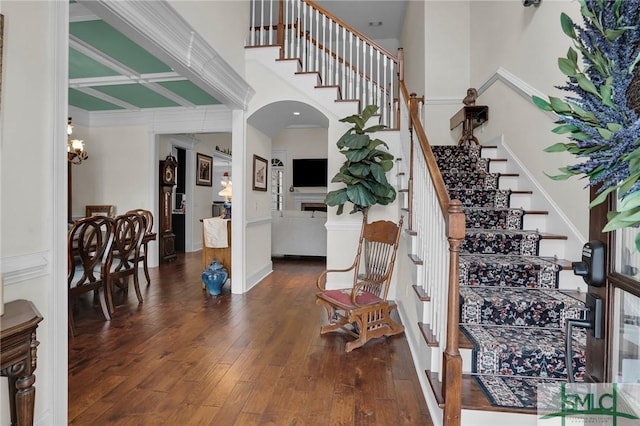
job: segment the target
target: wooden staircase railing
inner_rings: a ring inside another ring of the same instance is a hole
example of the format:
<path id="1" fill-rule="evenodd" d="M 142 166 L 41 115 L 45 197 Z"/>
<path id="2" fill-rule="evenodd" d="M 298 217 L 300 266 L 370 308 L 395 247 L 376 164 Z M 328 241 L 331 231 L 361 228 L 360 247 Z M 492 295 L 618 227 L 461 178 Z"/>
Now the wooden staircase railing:
<path id="1" fill-rule="evenodd" d="M 391 128 L 397 128 L 398 108 L 397 102 L 398 92 L 398 76 L 401 70 L 401 65 L 398 58 L 312 1 L 308 0 L 251 0 L 250 31 L 246 46 L 280 46 L 280 59 L 298 59 L 302 72 L 317 72 L 322 80 L 322 86 L 335 86 L 339 88 L 341 100 L 359 100 L 361 111 L 366 105 L 377 104 L 381 123 Z"/>
<path id="2" fill-rule="evenodd" d="M 431 299 L 425 306 L 423 319 L 430 329 L 442 356 L 441 360 L 432 359 L 432 371 L 437 372 L 441 383 L 441 392 L 444 399 L 444 425 L 460 425 L 461 405 L 462 359 L 459 350 L 458 328 L 459 322 L 459 261 L 460 247 L 465 234 L 465 218 L 460 201 L 450 199 L 443 180 L 420 119 L 419 105 L 423 100 L 409 94 L 402 80 L 399 85 L 402 102 L 401 116 L 408 115 L 410 160 L 409 169 L 409 207 L 411 222 L 410 228 L 414 234 L 413 253 L 425 263 L 418 271 L 416 284 Z"/>

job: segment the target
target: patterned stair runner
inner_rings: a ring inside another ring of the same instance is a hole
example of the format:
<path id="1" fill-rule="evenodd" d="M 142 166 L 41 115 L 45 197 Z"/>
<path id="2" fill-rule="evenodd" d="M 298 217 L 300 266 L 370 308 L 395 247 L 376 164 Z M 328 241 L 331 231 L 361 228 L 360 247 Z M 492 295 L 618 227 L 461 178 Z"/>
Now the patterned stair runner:
<path id="1" fill-rule="evenodd" d="M 472 373 L 493 405 L 502 407 L 535 409 L 537 402 L 537 385 L 544 381 L 567 381 L 564 325 L 567 318 L 584 318 L 586 311 L 583 302 L 558 290 L 560 265 L 552 259 L 538 256 L 542 235 L 536 230 L 523 230 L 524 210 L 509 207 L 511 190 L 498 188 L 500 173 L 489 173 L 490 160 L 481 157 L 481 146 L 433 146 L 433 150 L 451 198 L 461 200 L 466 218 L 466 237 L 461 246 L 460 267 L 460 316 L 461 330 L 473 347 Z M 585 368 L 586 333 L 576 328 L 573 335 L 572 365 L 575 380 L 582 380 Z"/>

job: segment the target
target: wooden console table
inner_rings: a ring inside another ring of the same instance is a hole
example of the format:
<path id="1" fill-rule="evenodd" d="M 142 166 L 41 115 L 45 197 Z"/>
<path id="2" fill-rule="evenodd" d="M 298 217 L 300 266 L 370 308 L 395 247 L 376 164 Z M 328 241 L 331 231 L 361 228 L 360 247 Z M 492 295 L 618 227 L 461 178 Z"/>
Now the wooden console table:
<path id="1" fill-rule="evenodd" d="M 473 131 L 488 120 L 488 106 L 466 106 L 459 110 L 450 120 L 450 130 L 452 130 L 461 124 L 463 125 L 462 134 L 458 142 L 458 145 L 470 145 L 473 143 L 479 145 L 478 139 L 474 136 Z"/>
<path id="2" fill-rule="evenodd" d="M 5 304 L 5 312 L 0 321 L 0 375 L 8 378 L 10 405 L 11 424 L 20 426 L 33 425 L 35 394 L 35 377 L 34 372 L 36 368 L 37 350 L 39 343 L 36 339 L 36 329 L 43 318 L 35 307 L 30 301 L 22 300 L 16 300 Z"/>
<path id="3" fill-rule="evenodd" d="M 202 263 L 202 270 L 204 271 L 214 259 L 219 260 L 222 265 L 227 269 L 228 277 L 231 278 L 231 244 L 232 240 L 231 229 L 231 220 L 227 220 L 227 239 L 228 247 L 224 248 L 217 248 L 205 247 L 204 223 L 203 226 L 203 240 Z M 202 218 L 200 221 L 203 222 Z"/>

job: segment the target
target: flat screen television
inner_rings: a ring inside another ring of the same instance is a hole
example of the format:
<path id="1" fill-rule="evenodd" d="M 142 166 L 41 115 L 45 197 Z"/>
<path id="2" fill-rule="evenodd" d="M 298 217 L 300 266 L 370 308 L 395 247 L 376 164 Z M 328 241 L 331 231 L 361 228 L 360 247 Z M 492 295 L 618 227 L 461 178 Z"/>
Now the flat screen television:
<path id="1" fill-rule="evenodd" d="M 292 162 L 293 169 L 292 178 L 294 187 L 327 187 L 327 158 L 316 158 L 314 159 L 293 159 Z"/>

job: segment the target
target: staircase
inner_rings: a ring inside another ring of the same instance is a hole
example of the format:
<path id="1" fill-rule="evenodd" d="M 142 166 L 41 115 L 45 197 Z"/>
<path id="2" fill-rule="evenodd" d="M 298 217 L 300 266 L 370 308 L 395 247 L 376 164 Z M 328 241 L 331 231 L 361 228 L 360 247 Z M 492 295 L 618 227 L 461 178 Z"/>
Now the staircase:
<path id="1" fill-rule="evenodd" d="M 560 271 L 569 269 L 569 262 L 539 255 L 546 244 L 566 237 L 543 233 L 533 227 L 524 227 L 530 218 L 533 223 L 546 212 L 511 207 L 510 199 L 513 191 L 499 184 L 505 173 L 490 172 L 491 158 L 482 155 L 484 148 L 476 146 L 431 146 L 450 197 L 461 201 L 466 220 L 466 235 L 461 247 L 459 271 L 460 295 L 460 347 L 471 354 L 465 367 L 467 381 L 478 386 L 496 409 L 535 413 L 538 383 L 567 381 L 570 373 L 575 381 L 582 381 L 585 369 L 586 334 L 581 328 L 573 333 L 572 368 L 565 366 L 565 324 L 567 319 L 585 319 L 586 309 L 580 294 L 569 290 L 560 290 Z M 471 408 L 475 402 L 466 401 Z"/>
<path id="2" fill-rule="evenodd" d="M 254 3 L 245 58 L 262 66 L 253 72 L 269 72 L 304 95 L 309 101 L 339 118 L 359 112 L 369 103 L 380 105 L 380 122 L 395 130 L 384 135 L 397 159 L 399 213 L 405 215 L 404 258 L 400 250 L 397 266 L 396 299 L 418 372 L 424 370 L 423 391 L 435 423 L 448 425 L 471 424 L 536 424 L 535 401 L 537 383 L 548 381 L 568 381 L 568 372 L 564 362 L 565 337 L 563 328 L 568 318 L 584 318 L 585 308 L 568 260 L 562 260 L 566 236 L 543 232 L 549 228 L 548 212 L 530 204 L 534 196 L 507 159 L 497 157 L 498 147 L 476 147 L 430 146 L 418 117 L 420 100 L 409 94 L 402 80 L 402 57 L 396 58 L 315 6 L 300 0 L 266 0 Z M 572 339 L 572 377 L 580 381 L 584 372 L 585 334 L 576 330 Z"/>

